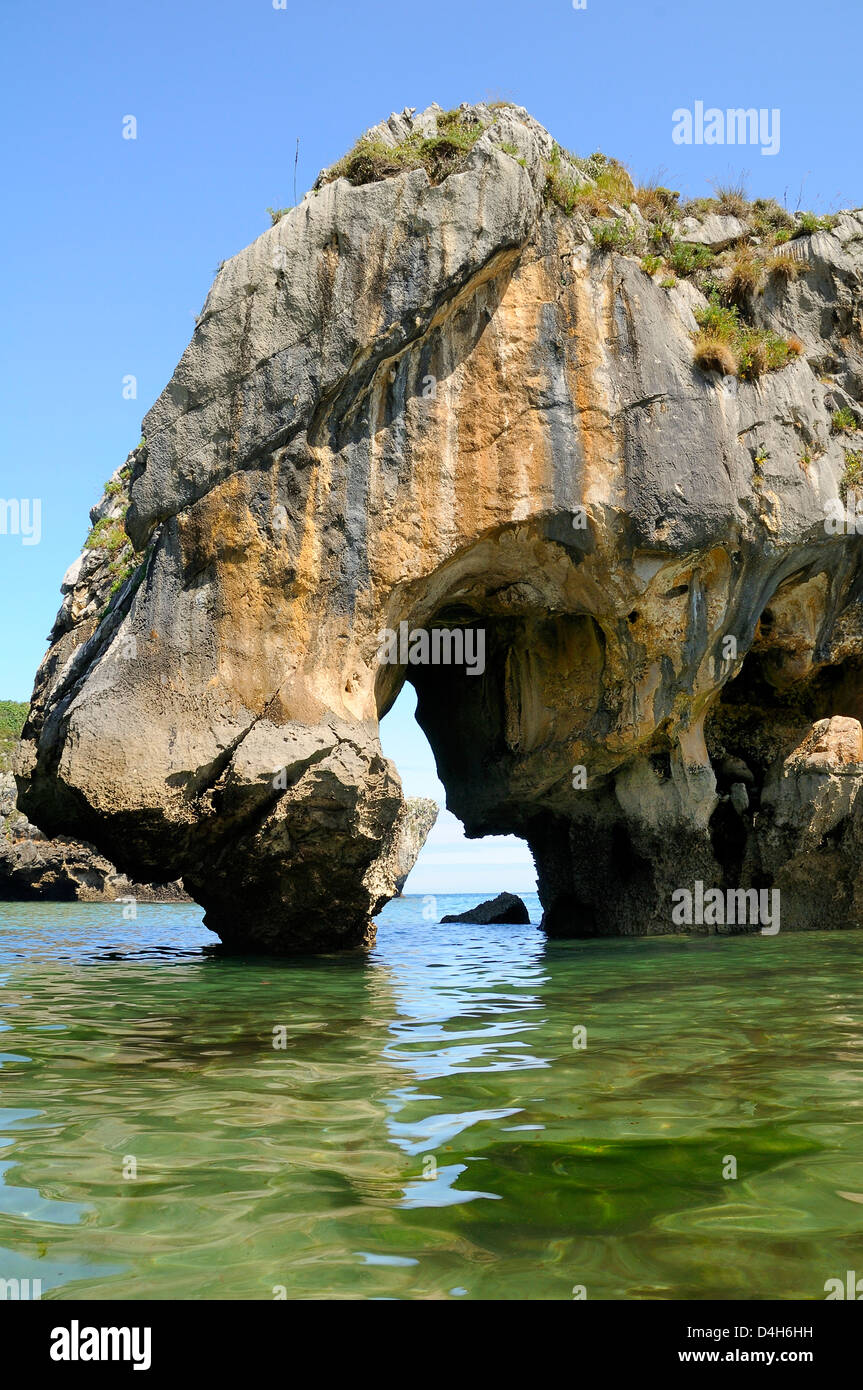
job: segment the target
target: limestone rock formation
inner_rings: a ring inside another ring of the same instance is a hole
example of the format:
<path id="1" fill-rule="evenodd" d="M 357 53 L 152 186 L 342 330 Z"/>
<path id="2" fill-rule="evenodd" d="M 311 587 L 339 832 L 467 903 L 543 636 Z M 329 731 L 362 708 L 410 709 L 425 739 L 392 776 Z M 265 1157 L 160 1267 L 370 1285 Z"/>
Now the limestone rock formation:
<path id="1" fill-rule="evenodd" d="M 758 843 L 760 854 L 757 870 L 770 875 L 772 883 L 782 894 L 784 928 L 840 928 L 863 921 L 863 795 L 863 729 L 857 719 L 836 716 L 819 720 L 782 762 L 772 763 L 762 791 Z"/>
<path id="2" fill-rule="evenodd" d="M 180 882 L 165 884 L 141 884 L 130 881 L 91 845 L 62 835 L 50 840 L 17 809 L 15 780 L 10 773 L 0 772 L 0 901 L 61 901 L 110 902 L 129 897 L 141 902 L 189 901 Z"/>
<path id="3" fill-rule="evenodd" d="M 724 249 L 745 237 L 747 233 L 747 226 L 737 217 L 713 213 L 703 217 L 690 216 L 682 218 L 679 229 L 680 239 L 690 243 L 707 246 L 715 251 Z"/>
<path id="4" fill-rule="evenodd" d="M 414 797 L 407 800 L 396 826 L 394 850 L 393 876 L 396 894 L 401 895 L 408 877 L 437 819 L 439 811 L 437 803 L 431 798 Z"/>
<path id="5" fill-rule="evenodd" d="M 449 801 L 470 836 L 515 832 L 533 848 L 547 931 L 574 935 L 671 931 L 670 892 L 693 883 L 783 885 L 782 923 L 815 923 L 813 885 L 836 873 L 845 885 L 830 922 L 859 925 L 856 810 L 818 774 L 777 771 L 823 719 L 863 717 L 860 541 L 854 525 L 853 490 L 863 470 L 863 212 L 798 221 L 767 202 L 699 232 L 723 252 L 688 242 L 669 190 L 638 198 L 612 163 L 571 159 L 523 109 L 505 105 L 392 116 L 260 238 L 221 267 L 176 373 L 144 421 L 145 442 L 129 459 L 128 551 L 105 604 L 91 601 L 89 570 L 66 575 L 64 605 L 36 683 L 19 771 L 22 808 L 45 832 L 82 835 L 134 877 L 181 877 L 225 942 L 268 950 L 334 949 L 370 941 L 373 915 L 396 885 L 381 869 L 404 805 L 397 774 L 380 750 L 378 722 L 410 679 Z M 381 662 L 380 633 L 400 626 L 482 632 L 485 668 Z"/>
<path id="6" fill-rule="evenodd" d="M 530 918 L 527 908 L 522 899 L 516 895 L 504 891 L 493 899 L 485 901 L 461 914 L 446 914 L 441 919 L 441 923 L 456 923 L 460 922 L 483 925 L 500 924 L 529 924 Z"/>

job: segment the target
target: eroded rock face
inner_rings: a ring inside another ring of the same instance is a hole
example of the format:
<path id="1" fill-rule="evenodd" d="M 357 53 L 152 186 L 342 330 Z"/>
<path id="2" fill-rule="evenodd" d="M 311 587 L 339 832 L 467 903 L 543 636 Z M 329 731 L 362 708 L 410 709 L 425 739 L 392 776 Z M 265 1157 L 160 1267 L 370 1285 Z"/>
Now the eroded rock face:
<path id="1" fill-rule="evenodd" d="M 800 342 L 788 365 L 749 382 L 702 373 L 693 363 L 694 313 L 707 302 L 691 280 L 664 289 L 633 256 L 602 250 L 586 217 L 565 215 L 546 197 L 552 138 L 519 107 L 465 111 L 485 128 L 458 171 L 433 184 L 422 167 L 356 187 L 343 178 L 324 183 L 220 271 L 176 374 L 143 423 L 147 443 L 132 456 L 127 530 L 140 560 L 101 615 L 70 603 L 37 679 L 19 774 L 23 808 L 45 831 L 80 833 L 136 877 L 182 877 L 224 941 L 271 950 L 327 949 L 369 942 L 374 914 L 396 886 L 382 867 L 404 808 L 399 781 L 378 743 L 378 722 L 408 677 L 449 798 L 469 835 L 515 832 L 530 841 L 548 930 L 561 935 L 670 930 L 674 887 L 783 884 L 783 924 L 814 924 L 809 880 L 840 864 L 848 887 L 830 924 L 858 923 L 852 806 L 823 835 L 821 786 L 796 776 L 792 801 L 772 790 L 787 757 L 822 719 L 863 717 L 860 539 L 825 527 L 825 507 L 845 492 L 860 437 L 831 431 L 832 413 L 848 405 L 863 420 L 863 212 L 841 214 L 833 228 L 789 243 L 802 274 L 773 274 L 748 308 L 754 324 Z M 485 633 L 486 668 L 381 664 L 380 634 L 404 621 L 414 628 L 471 626 Z M 436 111 L 394 118 L 375 133 L 386 144 L 435 127 Z M 637 236 L 644 225 L 636 205 L 610 211 Z"/>
<path id="2" fill-rule="evenodd" d="M 409 875 L 438 817 L 439 807 L 433 799 L 416 797 L 407 799 L 401 815 L 395 826 L 392 871 L 396 894 L 401 895 Z"/>
<path id="3" fill-rule="evenodd" d="M 16 786 L 12 774 L 0 772 L 0 901 L 61 901 L 110 902 L 133 899 L 137 902 L 189 901 L 180 882 L 165 884 L 141 884 L 130 881 L 91 845 L 62 835 L 50 840 L 17 809 Z"/>

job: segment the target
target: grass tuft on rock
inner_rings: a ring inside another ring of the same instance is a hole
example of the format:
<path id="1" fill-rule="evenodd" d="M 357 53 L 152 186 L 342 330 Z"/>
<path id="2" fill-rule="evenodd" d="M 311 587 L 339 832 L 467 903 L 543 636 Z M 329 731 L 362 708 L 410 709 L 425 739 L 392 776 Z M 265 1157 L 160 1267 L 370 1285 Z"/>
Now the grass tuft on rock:
<path id="1" fill-rule="evenodd" d="M 746 215 L 748 207 L 747 193 L 744 180 L 741 178 L 735 182 L 726 184 L 718 183 L 714 185 L 714 189 L 716 209 L 721 215 L 732 216 L 742 218 Z"/>
<path id="2" fill-rule="evenodd" d="M 839 487 L 839 492 L 843 502 L 847 499 L 848 490 L 852 489 L 856 492 L 863 488 L 863 450 L 853 450 L 847 449 L 844 451 L 845 457 L 845 468 Z"/>
<path id="3" fill-rule="evenodd" d="M 569 215 L 577 211 L 594 218 L 609 215 L 614 208 L 627 207 L 634 199 L 635 191 L 632 179 L 622 164 L 598 152 L 583 160 L 555 144 L 546 166 L 545 198 Z"/>
<path id="4" fill-rule="evenodd" d="M 763 265 L 765 273 L 770 276 L 774 276 L 786 282 L 793 282 L 807 270 L 808 266 L 806 262 L 799 259 L 789 252 L 774 252 L 764 258 Z"/>
<path id="5" fill-rule="evenodd" d="M 720 371 L 725 375 L 733 374 L 746 381 L 753 381 L 768 371 L 781 369 L 798 356 L 803 346 L 798 338 L 786 339 L 772 332 L 744 323 L 737 305 L 723 304 L 714 293 L 705 308 L 696 311 L 695 317 L 700 329 L 695 336 L 694 358 L 697 366 L 706 371 Z"/>
<path id="6" fill-rule="evenodd" d="M 428 138 L 418 133 L 393 146 L 364 137 L 345 156 L 329 169 L 324 180 L 327 184 L 343 176 L 355 186 L 376 182 L 413 169 L 424 168 L 433 184 L 440 183 L 461 166 L 484 130 L 482 123 L 457 110 L 440 113 L 437 119 L 437 134 Z"/>
<path id="7" fill-rule="evenodd" d="M 749 246 L 743 246 L 738 248 L 731 263 L 725 285 L 725 294 L 731 304 L 742 306 L 756 294 L 761 285 L 762 273 L 761 264 Z"/>
<path id="8" fill-rule="evenodd" d="M 104 549 L 110 554 L 115 554 L 130 543 L 121 519 L 104 517 L 95 524 L 85 541 L 85 549 Z"/>
<path id="9" fill-rule="evenodd" d="M 703 330 L 698 333 L 695 343 L 694 358 L 697 366 L 706 372 L 717 372 L 724 376 L 736 375 L 738 370 L 738 360 L 731 345 L 728 341 L 709 331 Z"/>

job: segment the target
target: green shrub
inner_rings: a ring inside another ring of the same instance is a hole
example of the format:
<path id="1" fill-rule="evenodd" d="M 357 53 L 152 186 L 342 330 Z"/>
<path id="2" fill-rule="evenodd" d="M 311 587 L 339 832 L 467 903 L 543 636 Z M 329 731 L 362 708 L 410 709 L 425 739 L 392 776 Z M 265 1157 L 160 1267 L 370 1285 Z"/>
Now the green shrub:
<path id="1" fill-rule="evenodd" d="M 652 276 L 660 269 L 663 264 L 663 257 L 659 255 L 651 255 L 642 256 L 641 265 L 642 269 L 649 275 Z"/>
<path id="2" fill-rule="evenodd" d="M 857 419 L 853 411 L 846 407 L 842 407 L 833 413 L 831 421 L 831 429 L 833 433 L 850 432 L 856 430 L 858 426 Z"/>
<path id="3" fill-rule="evenodd" d="M 546 201 L 552 202 L 568 215 L 574 211 L 581 185 L 564 171 L 563 160 L 565 153 L 559 145 L 554 144 L 546 168 L 546 181 L 544 191 Z"/>
<path id="4" fill-rule="evenodd" d="M 743 380 L 755 380 L 768 369 L 766 344 L 762 335 L 756 329 L 746 329 L 741 332 L 736 342 L 738 365 L 738 376 Z"/>
<path id="5" fill-rule="evenodd" d="M 836 225 L 837 217 L 830 215 L 820 217 L 810 212 L 804 212 L 799 215 L 797 224 L 792 234 L 794 238 L 806 235 L 810 235 L 822 230 L 830 230 Z"/>
<path id="6" fill-rule="evenodd" d="M 8 771 L 11 765 L 11 756 L 27 718 L 29 707 L 26 703 L 0 699 L 0 771 Z"/>
<path id="7" fill-rule="evenodd" d="M 794 218 L 775 199 L 756 199 L 748 211 L 748 216 L 752 223 L 754 230 L 763 236 L 770 237 L 774 242 L 787 241 L 794 226 Z"/>
<path id="8" fill-rule="evenodd" d="M 717 210 L 718 205 L 716 198 L 705 197 L 688 200 L 684 207 L 683 211 L 688 214 L 701 216 Z"/>
<path id="9" fill-rule="evenodd" d="M 99 520 L 92 529 L 85 542 L 85 549 L 105 549 L 112 555 L 130 543 L 121 520 L 106 517 Z"/>
<path id="10" fill-rule="evenodd" d="M 786 339 L 772 332 L 762 334 L 766 352 L 766 362 L 767 370 L 779 370 L 800 355 L 799 339 L 794 338 Z"/>
<path id="11" fill-rule="evenodd" d="M 684 277 L 692 274 L 698 270 L 709 268 L 714 259 L 713 253 L 705 246 L 687 242 L 676 242 L 668 258 L 671 266 L 678 276 Z"/>
<path id="12" fill-rule="evenodd" d="M 647 235 L 650 242 L 658 246 L 670 242 L 674 232 L 674 227 L 673 223 L 660 221 L 650 225 Z"/>
<path id="13" fill-rule="evenodd" d="M 632 240 L 631 232 L 626 228 L 620 219 L 616 219 L 612 224 L 607 223 L 595 224 L 591 229 L 596 247 L 601 250 L 622 250 L 631 244 Z"/>
<path id="14" fill-rule="evenodd" d="M 719 302 L 717 297 L 712 296 L 704 309 L 697 310 L 695 314 L 696 320 L 700 327 L 723 340 L 732 341 L 739 337 L 741 330 L 739 311 L 737 307 L 724 305 Z"/>
<path id="15" fill-rule="evenodd" d="M 845 457 L 845 467 L 843 477 L 840 483 L 839 490 L 842 501 L 846 500 L 848 488 L 852 488 L 856 491 L 860 489 L 863 482 L 863 450 L 853 450 L 847 449 L 844 451 Z"/>
<path id="16" fill-rule="evenodd" d="M 592 218 L 606 216 L 613 206 L 628 205 L 634 198 L 634 186 L 628 173 L 620 163 L 597 152 L 584 161 L 555 144 L 546 166 L 546 180 L 545 195 L 547 200 L 556 204 L 568 215 L 577 210 Z M 567 172 L 564 166 L 564 158 L 576 173 L 576 178 Z"/>
<path id="17" fill-rule="evenodd" d="M 280 221 L 282 217 L 291 210 L 289 207 L 279 208 L 267 207 L 266 211 L 270 217 L 272 226 Z M 223 260 L 220 264 L 219 271 L 224 264 Z"/>

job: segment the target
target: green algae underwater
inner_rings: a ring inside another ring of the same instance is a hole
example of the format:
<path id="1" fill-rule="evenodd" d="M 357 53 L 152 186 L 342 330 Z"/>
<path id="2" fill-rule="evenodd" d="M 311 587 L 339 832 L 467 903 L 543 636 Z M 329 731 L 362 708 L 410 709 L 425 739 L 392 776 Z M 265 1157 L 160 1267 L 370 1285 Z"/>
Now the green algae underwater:
<path id="1" fill-rule="evenodd" d="M 139 905 L 136 921 L 123 921 L 118 905 L 0 904 L 0 1277 L 40 1279 L 43 1299 L 107 1299 L 824 1299 L 826 1281 L 863 1266 L 863 933 L 849 932 L 574 942 L 547 941 L 537 926 L 483 927 L 425 922 L 420 897 L 392 902 L 380 916 L 377 946 L 367 955 L 286 960 L 223 956 L 193 905 Z M 439 914 L 475 904 L 477 897 L 440 897 Z"/>

